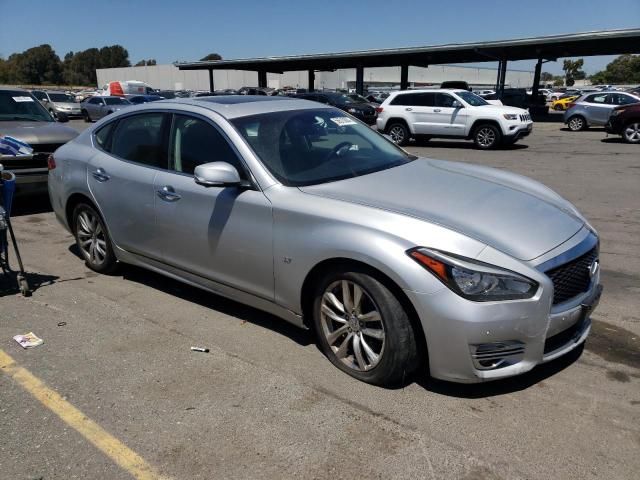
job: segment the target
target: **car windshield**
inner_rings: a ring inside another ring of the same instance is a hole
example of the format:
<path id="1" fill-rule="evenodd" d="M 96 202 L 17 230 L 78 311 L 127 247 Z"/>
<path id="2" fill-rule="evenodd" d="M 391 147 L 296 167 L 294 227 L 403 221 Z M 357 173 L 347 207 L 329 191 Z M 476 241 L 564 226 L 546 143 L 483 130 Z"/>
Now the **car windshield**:
<path id="1" fill-rule="evenodd" d="M 127 105 L 131 104 L 130 102 L 125 99 L 121 98 L 113 97 L 105 97 L 104 99 L 107 105 Z"/>
<path id="2" fill-rule="evenodd" d="M 324 183 L 368 174 L 407 163 L 416 158 L 393 144 L 367 126 L 345 115 L 342 111 L 335 109 L 315 109 L 268 113 L 238 118 L 231 121 L 264 164 L 279 181 L 288 186 L 303 186 Z"/>
<path id="3" fill-rule="evenodd" d="M 52 102 L 58 102 L 75 103 L 75 98 L 70 95 L 63 93 L 48 93 L 49 97 Z"/>
<path id="4" fill-rule="evenodd" d="M 12 91 L 0 91 L 0 121 L 14 121 L 18 120 L 31 121 L 38 121 L 53 122 L 54 120 L 44 107 L 26 92 Z"/>
<path id="5" fill-rule="evenodd" d="M 480 106 L 489 105 L 489 103 L 481 97 L 473 93 L 466 91 L 458 91 L 454 92 L 467 103 L 472 106 Z"/>
<path id="6" fill-rule="evenodd" d="M 337 96 L 335 100 L 335 104 L 338 105 L 355 104 L 368 103 L 368 100 L 361 96 L 356 94 L 344 94 Z"/>

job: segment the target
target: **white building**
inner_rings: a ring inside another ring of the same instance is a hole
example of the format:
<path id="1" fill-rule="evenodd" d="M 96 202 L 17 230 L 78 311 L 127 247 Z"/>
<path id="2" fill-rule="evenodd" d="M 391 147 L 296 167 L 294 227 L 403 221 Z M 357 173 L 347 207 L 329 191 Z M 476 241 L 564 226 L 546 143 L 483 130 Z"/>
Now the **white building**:
<path id="1" fill-rule="evenodd" d="M 101 87 L 110 81 L 125 80 L 141 80 L 154 88 L 166 90 L 209 90 L 209 78 L 207 70 L 180 70 L 173 65 L 148 66 L 102 69 L 97 69 L 98 86 Z M 449 65 L 434 65 L 427 68 L 409 67 L 409 82 L 414 86 L 439 85 L 442 81 L 453 80 L 465 81 L 471 85 L 492 88 L 496 84 L 497 70 L 493 68 Z M 240 88 L 244 86 L 258 86 L 258 72 L 231 70 L 214 70 L 214 89 Z M 355 69 L 342 69 L 331 72 L 316 72 L 315 89 L 346 89 L 355 84 Z M 400 67 L 365 68 L 364 73 L 365 89 L 369 86 L 385 86 L 400 85 Z M 307 71 L 278 73 L 269 73 L 267 77 L 268 86 L 276 89 L 286 87 L 307 88 L 308 76 Z M 506 86 L 521 88 L 531 87 L 533 81 L 533 72 L 508 69 L 506 75 Z"/>

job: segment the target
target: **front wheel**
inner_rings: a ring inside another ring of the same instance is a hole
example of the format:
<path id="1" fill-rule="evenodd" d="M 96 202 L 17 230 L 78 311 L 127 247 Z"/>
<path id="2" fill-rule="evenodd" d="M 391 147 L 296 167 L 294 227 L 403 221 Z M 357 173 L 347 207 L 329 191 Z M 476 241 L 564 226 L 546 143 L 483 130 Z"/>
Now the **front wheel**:
<path id="1" fill-rule="evenodd" d="M 473 137 L 474 142 L 477 148 L 484 150 L 495 148 L 500 144 L 501 138 L 501 132 L 495 125 L 489 124 L 483 124 L 478 126 L 474 132 Z"/>
<path id="2" fill-rule="evenodd" d="M 92 121 L 90 116 L 87 110 L 82 110 L 82 115 L 84 119 L 85 122 L 90 123 Z"/>
<path id="3" fill-rule="evenodd" d="M 117 262 L 106 227 L 101 217 L 94 207 L 85 203 L 81 203 L 74 208 L 73 215 L 73 228 L 77 246 L 78 247 L 87 267 L 99 273 L 110 273 L 116 269 Z"/>
<path id="4" fill-rule="evenodd" d="M 50 109 L 49 112 L 51 116 L 55 119 L 57 119 L 57 115 L 53 109 Z"/>
<path id="5" fill-rule="evenodd" d="M 571 131 L 579 131 L 583 130 L 587 128 L 587 124 L 585 120 L 582 116 L 579 115 L 575 115 L 570 118 L 568 122 L 568 126 Z"/>
<path id="6" fill-rule="evenodd" d="M 640 122 L 636 121 L 635 122 L 631 122 L 626 125 L 622 133 L 623 138 L 625 142 L 629 143 L 636 144 L 640 143 Z"/>
<path id="7" fill-rule="evenodd" d="M 391 139 L 394 143 L 400 146 L 406 145 L 409 141 L 410 137 L 410 133 L 406 125 L 402 123 L 393 123 L 388 127 L 387 132 Z"/>
<path id="8" fill-rule="evenodd" d="M 390 386 L 402 383 L 416 368 L 418 364 L 417 344 L 409 317 L 399 301 L 385 285 L 364 271 L 342 271 L 328 273 L 318 282 L 314 297 L 313 312 L 313 319 L 320 349 L 335 366 L 357 379 L 369 383 L 382 386 Z"/>

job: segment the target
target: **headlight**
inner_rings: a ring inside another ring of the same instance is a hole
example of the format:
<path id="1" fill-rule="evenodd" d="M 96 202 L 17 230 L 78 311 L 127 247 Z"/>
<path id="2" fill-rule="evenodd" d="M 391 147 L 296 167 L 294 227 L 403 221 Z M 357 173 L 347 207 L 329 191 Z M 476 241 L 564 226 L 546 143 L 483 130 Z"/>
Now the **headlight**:
<path id="1" fill-rule="evenodd" d="M 503 117 L 507 120 L 516 120 L 518 119 L 518 115 L 516 114 L 503 114 Z"/>
<path id="2" fill-rule="evenodd" d="M 623 112 L 624 112 L 625 109 L 621 109 L 617 110 L 614 110 L 612 111 L 610 116 L 616 116 Z"/>
<path id="3" fill-rule="evenodd" d="M 349 108 L 347 111 L 350 113 L 354 114 L 357 113 L 357 109 L 353 108 Z"/>
<path id="4" fill-rule="evenodd" d="M 538 284 L 534 281 L 519 274 L 503 269 L 462 257 L 446 255 L 438 251 L 422 248 L 415 248 L 407 252 L 410 257 L 433 274 L 448 287 L 459 295 L 467 299 L 480 302 L 506 300 L 525 299 L 533 297 L 538 289 Z"/>

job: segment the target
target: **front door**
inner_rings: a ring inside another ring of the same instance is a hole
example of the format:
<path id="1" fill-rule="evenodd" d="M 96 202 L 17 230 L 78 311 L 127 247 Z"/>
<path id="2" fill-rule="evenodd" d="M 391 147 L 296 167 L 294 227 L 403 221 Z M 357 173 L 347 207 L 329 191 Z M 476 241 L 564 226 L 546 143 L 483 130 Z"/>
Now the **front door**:
<path id="1" fill-rule="evenodd" d="M 448 136 L 465 136 L 467 114 L 464 108 L 454 108 L 453 106 L 456 99 L 451 95 L 447 93 L 435 93 L 435 105 L 431 113 L 429 118 L 431 126 L 431 130 L 435 135 Z"/>
<path id="2" fill-rule="evenodd" d="M 243 179 L 249 179 L 249 175 L 239 155 L 219 129 L 210 120 L 199 117 L 177 114 L 173 116 L 169 145 L 170 171 L 158 173 L 155 179 L 156 208 L 155 212 L 158 234 L 162 242 L 163 262 L 205 278 L 272 300 L 274 291 L 272 245 L 272 207 L 264 194 L 260 190 L 235 187 L 206 187 L 195 183 L 193 173 L 197 165 L 217 161 L 227 162 L 236 167 Z"/>
<path id="3" fill-rule="evenodd" d="M 607 121 L 613 105 L 607 103 L 607 98 L 609 95 L 605 93 L 593 94 L 585 98 L 584 103 L 584 107 L 587 114 L 587 122 L 591 125 L 604 125 Z"/>
<path id="4" fill-rule="evenodd" d="M 166 171 L 167 164 L 166 151 L 163 132 L 168 115 L 161 113 L 144 113 L 125 117 L 116 122 L 109 123 L 96 132 L 95 140 L 98 145 L 98 152 L 90 161 L 88 168 L 88 181 L 90 189 L 103 216 L 113 242 L 119 247 L 131 252 L 160 260 L 160 245 L 155 228 L 154 206 L 155 200 L 154 180 L 159 171 Z"/>

